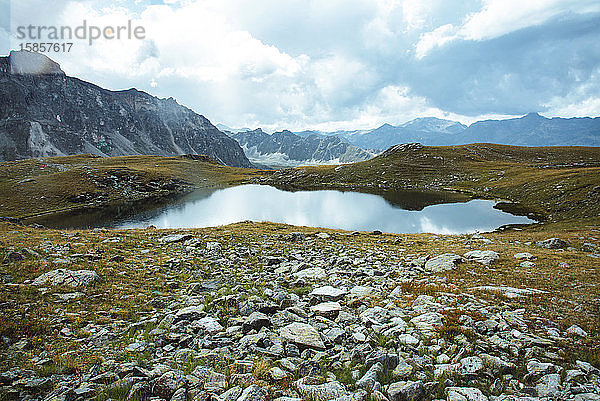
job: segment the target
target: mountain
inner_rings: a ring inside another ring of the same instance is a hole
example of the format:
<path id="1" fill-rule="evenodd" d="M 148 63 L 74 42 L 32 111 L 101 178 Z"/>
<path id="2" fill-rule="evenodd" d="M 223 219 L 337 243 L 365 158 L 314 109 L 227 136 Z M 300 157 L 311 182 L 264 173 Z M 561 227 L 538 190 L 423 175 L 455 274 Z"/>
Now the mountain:
<path id="1" fill-rule="evenodd" d="M 389 124 L 385 124 L 373 130 L 348 136 L 346 139 L 355 145 L 364 148 L 385 149 L 395 144 L 419 142 L 425 144 L 432 144 L 435 142 L 452 142 L 452 137 L 464 130 L 466 126 L 458 122 L 430 117 L 428 118 L 419 118 L 398 126 L 393 126 Z"/>
<path id="2" fill-rule="evenodd" d="M 203 116 L 177 103 L 173 98 L 161 99 L 135 89 L 111 91 L 73 77 L 66 76 L 58 64 L 41 54 L 22 51 L 12 51 L 8 57 L 0 57 L 0 160 L 11 160 L 34 157 L 88 153 L 104 156 L 151 154 L 166 156 L 188 154 L 204 154 L 223 164 L 240 167 L 252 166 L 238 143 L 220 131 Z"/>
<path id="3" fill-rule="evenodd" d="M 269 135 L 260 129 L 231 134 L 240 144 L 248 157 L 252 162 L 265 164 L 271 166 L 295 166 L 305 164 L 326 164 L 349 163 L 367 160 L 375 155 L 348 143 L 337 137 L 312 134 L 305 136 L 298 135 L 286 130 Z"/>
<path id="4" fill-rule="evenodd" d="M 458 144 L 463 144 L 477 142 L 485 142 L 512 145 L 537 146 L 571 145 L 592 146 L 600 146 L 600 118 L 547 118 L 535 113 L 530 113 L 523 117 L 503 120 L 487 120 L 474 123 L 457 136 Z"/>
<path id="5" fill-rule="evenodd" d="M 342 131 L 320 134 L 331 136 L 339 136 L 354 145 L 366 149 L 385 149 L 396 144 L 418 142 L 428 146 L 457 145 L 485 142 L 510 145 L 533 146 L 554 146 L 565 145 L 600 146 L 600 118 L 546 118 L 534 112 L 522 117 L 502 120 L 486 120 L 473 123 L 468 127 L 456 121 L 433 118 L 419 118 L 398 126 L 385 124 L 373 130 L 359 131 Z"/>

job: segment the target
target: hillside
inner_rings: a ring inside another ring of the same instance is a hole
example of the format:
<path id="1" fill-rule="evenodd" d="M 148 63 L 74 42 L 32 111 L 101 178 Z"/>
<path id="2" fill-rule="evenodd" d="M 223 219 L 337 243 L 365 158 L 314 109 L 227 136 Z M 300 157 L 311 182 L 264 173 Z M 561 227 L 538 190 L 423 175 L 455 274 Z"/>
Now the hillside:
<path id="1" fill-rule="evenodd" d="M 279 171 L 268 177 L 255 180 L 259 182 L 290 189 L 308 189 L 331 188 L 352 189 L 364 191 L 410 189 L 449 189 L 472 194 L 477 197 L 489 197 L 509 200 L 518 203 L 522 209 L 535 216 L 552 221 L 571 219 L 587 219 L 591 222 L 599 220 L 600 212 L 600 149 L 588 147 L 542 147 L 534 148 L 487 144 L 477 144 L 442 147 L 431 147 L 418 144 L 406 144 L 393 147 L 375 158 L 364 162 L 340 166 L 322 166 L 304 167 Z M 515 205 L 503 205 L 507 209 L 514 209 Z"/>
<path id="2" fill-rule="evenodd" d="M 0 217 L 8 217 L 44 223 L 49 220 L 61 227 L 60 220 L 69 215 L 90 215 L 99 213 L 107 219 L 133 212 L 138 212 L 145 207 L 152 207 L 199 189 L 220 188 L 240 182 L 255 174 L 256 170 L 223 166 L 205 156 L 183 156 L 171 157 L 149 156 L 126 156 L 105 158 L 91 155 L 70 156 L 32 159 L 0 163 L 0 193 L 2 197 L 0 204 Z"/>
<path id="3" fill-rule="evenodd" d="M 79 212 L 89 215 L 99 210 L 126 212 L 131 205 L 137 212 L 145 201 L 164 201 L 196 189 L 263 181 L 292 189 L 333 188 L 367 191 L 450 188 L 479 197 L 501 197 L 517 201 L 546 220 L 541 224 L 473 235 L 387 234 L 379 232 L 350 232 L 245 221 L 232 225 L 200 229 L 68 230 L 48 229 L 5 218 L 0 220 L 0 382 L 0 399 L 80 400 L 221 399 L 241 401 L 278 399 L 366 400 L 375 389 L 388 399 L 445 400 L 472 400 L 551 399 L 591 400 L 600 390 L 600 278 L 597 270 L 600 181 L 600 150 L 596 148 L 528 148 L 483 144 L 449 147 L 428 147 L 412 144 L 394 147 L 375 159 L 350 165 L 307 167 L 272 172 L 222 166 L 206 157 L 137 156 L 102 158 L 89 155 L 32 159 L 0 163 L 0 216 L 24 217 L 27 222 Z"/>
<path id="4" fill-rule="evenodd" d="M 34 157 L 57 156 L 90 153 L 101 156 L 148 155 L 172 156 L 186 154 L 205 154 L 222 164 L 240 167 L 250 167 L 250 163 L 237 143 L 214 127 L 208 119 L 179 104 L 173 99 L 160 99 L 135 89 L 120 91 L 110 91 L 73 77 L 66 76 L 59 66 L 43 55 L 24 51 L 13 51 L 9 56 L 0 58 L 0 160 L 12 160 Z"/>

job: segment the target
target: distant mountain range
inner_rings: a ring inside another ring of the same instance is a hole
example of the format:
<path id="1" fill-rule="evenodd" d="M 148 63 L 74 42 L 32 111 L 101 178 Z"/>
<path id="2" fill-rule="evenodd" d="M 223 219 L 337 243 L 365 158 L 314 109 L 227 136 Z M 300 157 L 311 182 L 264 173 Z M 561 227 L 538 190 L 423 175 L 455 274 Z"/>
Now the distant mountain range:
<path id="1" fill-rule="evenodd" d="M 315 134 L 300 136 L 286 130 L 269 135 L 260 129 L 255 130 L 241 130 L 237 132 L 226 131 L 233 138 L 238 141 L 251 162 L 271 167 L 282 167 L 312 164 L 333 164 L 357 162 L 367 160 L 376 155 L 352 145 L 338 137 Z"/>
<path id="2" fill-rule="evenodd" d="M 565 145 L 600 146 L 600 118 L 547 118 L 535 113 L 531 113 L 523 117 L 501 120 L 487 120 L 476 122 L 468 126 L 454 121 L 435 118 L 419 118 L 397 126 L 386 124 L 371 130 L 325 132 L 307 131 L 298 135 L 317 134 L 340 137 L 352 144 L 365 149 L 385 149 L 396 144 L 418 142 L 424 145 L 438 146 L 443 145 L 456 145 L 485 142 L 510 145 L 531 146 L 550 146 Z"/>
<path id="3" fill-rule="evenodd" d="M 251 167 L 250 163 L 238 143 L 217 129 L 208 119 L 177 103 L 173 98 L 161 99 L 135 89 L 120 91 L 110 91 L 76 78 L 66 76 L 58 64 L 41 54 L 22 51 L 12 51 L 8 57 L 0 57 L 0 160 L 12 160 L 32 157 L 66 155 L 88 153 L 104 156 L 150 154 L 167 156 L 189 154 L 204 154 L 223 164 L 241 167 Z"/>

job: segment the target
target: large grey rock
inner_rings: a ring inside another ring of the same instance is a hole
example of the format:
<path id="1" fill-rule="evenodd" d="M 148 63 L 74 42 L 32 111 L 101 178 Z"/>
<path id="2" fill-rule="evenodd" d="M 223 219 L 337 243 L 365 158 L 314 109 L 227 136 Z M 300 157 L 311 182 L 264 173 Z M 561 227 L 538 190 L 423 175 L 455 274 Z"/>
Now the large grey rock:
<path id="1" fill-rule="evenodd" d="M 41 275 L 33 281 L 33 285 L 40 286 L 44 285 L 57 286 L 62 285 L 73 286 L 88 285 L 101 280 L 100 277 L 95 271 L 89 270 L 78 270 L 56 269 Z"/>
<path id="2" fill-rule="evenodd" d="M 177 390 L 185 385 L 185 378 L 181 371 L 167 371 L 158 378 L 155 382 L 152 387 L 152 394 L 156 396 L 160 397 L 164 399 L 170 399 Z"/>
<path id="3" fill-rule="evenodd" d="M 295 278 L 300 279 L 317 280 L 322 279 L 326 277 L 326 273 L 324 269 L 320 268 L 307 268 L 294 273 L 293 275 Z"/>
<path id="4" fill-rule="evenodd" d="M 573 401 L 600 401 L 600 394 L 596 393 L 584 393 L 582 394 L 578 394 L 574 397 Z"/>
<path id="5" fill-rule="evenodd" d="M 443 325 L 443 317 L 440 313 L 434 312 L 429 312 L 412 318 L 410 321 L 411 324 L 419 330 L 426 333 L 434 331 L 437 328 Z"/>
<path id="6" fill-rule="evenodd" d="M 528 252 L 520 252 L 522 253 L 518 253 L 514 254 L 514 258 L 520 260 L 530 260 L 535 259 L 535 256 Z"/>
<path id="7" fill-rule="evenodd" d="M 242 392 L 242 388 L 239 386 L 234 386 L 218 396 L 217 400 L 220 401 L 236 401 L 240 396 Z"/>
<path id="8" fill-rule="evenodd" d="M 204 389 L 215 389 L 219 391 L 223 391 L 227 386 L 227 377 L 223 374 L 215 371 L 211 368 L 204 366 L 200 365 L 193 370 L 192 375 L 200 379 L 204 384 Z"/>
<path id="9" fill-rule="evenodd" d="M 382 363 L 378 362 L 373 364 L 369 370 L 355 383 L 357 387 L 365 389 L 369 391 L 374 390 L 381 390 L 381 384 L 377 380 L 378 375 L 383 369 Z"/>
<path id="10" fill-rule="evenodd" d="M 465 259 L 486 265 L 490 265 L 497 261 L 500 257 L 498 253 L 493 251 L 487 250 L 473 250 L 475 251 L 470 251 L 464 254 Z"/>
<path id="11" fill-rule="evenodd" d="M 198 319 L 204 315 L 204 305 L 194 305 L 179 309 L 175 314 L 173 318 L 177 320 L 193 320 Z M 167 320 L 164 324 L 170 325 Z M 171 319 L 168 315 L 165 319 Z M 163 323 L 161 321 L 161 326 Z"/>
<path id="12" fill-rule="evenodd" d="M 565 241 L 559 238 L 550 238 L 545 240 L 536 242 L 536 245 L 543 248 L 550 249 L 562 249 L 567 247 L 568 243 Z"/>
<path id="13" fill-rule="evenodd" d="M 208 316 L 206 317 L 205 317 L 195 321 L 194 323 L 199 326 L 207 332 L 210 333 L 215 333 L 223 330 L 222 326 L 217 319 L 216 319 L 212 317 Z"/>
<path id="14" fill-rule="evenodd" d="M 487 354 L 479 355 L 483 362 L 484 366 L 493 371 L 498 373 L 505 374 L 510 372 L 517 368 L 514 363 L 506 361 L 505 359 Z"/>
<path id="15" fill-rule="evenodd" d="M 480 390 L 476 388 L 466 387 L 447 387 L 446 390 L 447 397 L 447 401 L 488 401 L 488 397 L 485 396 Z"/>
<path id="16" fill-rule="evenodd" d="M 310 296 L 317 299 L 321 301 L 338 301 L 344 297 L 348 293 L 344 290 L 340 289 L 330 286 L 323 286 L 314 289 L 310 294 Z"/>
<path id="17" fill-rule="evenodd" d="M 571 325 L 566 331 L 567 334 L 583 337 L 585 337 L 584 338 L 588 336 L 588 333 L 582 329 L 582 328 L 577 325 Z"/>
<path id="18" fill-rule="evenodd" d="M 543 376 L 535 386 L 538 397 L 557 397 L 560 393 L 560 389 L 561 381 L 560 374 L 556 373 L 552 373 Z"/>
<path id="19" fill-rule="evenodd" d="M 374 295 L 375 291 L 372 287 L 366 286 L 355 286 L 350 289 L 350 293 L 349 295 L 354 298 L 361 299 L 363 299 L 371 296 Z"/>
<path id="20" fill-rule="evenodd" d="M 320 384 L 320 380 L 309 377 L 305 377 L 294 382 L 294 387 L 303 398 L 318 401 L 327 401 L 336 399 L 348 395 L 347 391 L 343 384 L 336 381 L 332 381 Z"/>
<path id="21" fill-rule="evenodd" d="M 401 380 L 406 379 L 411 376 L 412 372 L 413 372 L 414 368 L 403 359 L 401 358 L 398 363 L 397 365 L 392 372 L 393 376 Z"/>
<path id="22" fill-rule="evenodd" d="M 283 338 L 300 346 L 321 350 L 325 350 L 325 345 L 318 332 L 313 326 L 304 323 L 294 322 L 280 329 L 280 334 Z"/>
<path id="23" fill-rule="evenodd" d="M 247 331 L 254 330 L 259 331 L 263 327 L 267 327 L 271 326 L 271 322 L 268 316 L 263 313 L 255 311 L 257 312 L 252 312 L 244 322 L 243 327 L 244 332 L 249 332 Z"/>
<path id="24" fill-rule="evenodd" d="M 268 393 L 266 389 L 255 384 L 253 384 L 244 389 L 237 401 L 262 401 L 266 400 Z"/>
<path id="25" fill-rule="evenodd" d="M 160 239 L 160 242 L 165 243 L 177 243 L 186 241 L 194 237 L 190 234 L 171 234 L 165 236 Z"/>
<path id="26" fill-rule="evenodd" d="M 446 253 L 427 260 L 424 266 L 425 271 L 432 274 L 446 271 L 455 269 L 457 264 L 462 262 L 462 257 L 456 254 Z"/>
<path id="27" fill-rule="evenodd" d="M 471 375 L 476 374 L 483 370 L 484 365 L 482 359 L 476 356 L 471 356 L 469 357 L 465 357 L 460 360 L 460 370 L 463 375 Z"/>
<path id="28" fill-rule="evenodd" d="M 425 393 L 424 384 L 420 381 L 405 381 L 391 384 L 388 388 L 388 394 L 391 401 L 419 401 L 424 399 Z"/>
<path id="29" fill-rule="evenodd" d="M 317 315 L 329 318 L 335 318 L 342 309 L 341 305 L 337 302 L 325 302 L 310 307 L 311 311 Z"/>

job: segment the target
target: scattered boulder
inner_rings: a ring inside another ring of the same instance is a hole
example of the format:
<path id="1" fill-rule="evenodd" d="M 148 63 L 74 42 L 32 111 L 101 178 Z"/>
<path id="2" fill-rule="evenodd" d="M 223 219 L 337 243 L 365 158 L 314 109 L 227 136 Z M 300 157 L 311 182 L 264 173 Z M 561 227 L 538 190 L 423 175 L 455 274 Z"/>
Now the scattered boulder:
<path id="1" fill-rule="evenodd" d="M 338 301 L 344 297 L 348 293 L 344 290 L 335 288 L 331 286 L 325 286 L 319 287 L 314 289 L 310 294 L 310 296 L 321 301 Z"/>
<path id="2" fill-rule="evenodd" d="M 487 250 L 474 250 L 464 254 L 464 258 L 470 261 L 474 261 L 481 264 L 486 265 L 490 265 L 497 261 L 500 257 L 498 253 L 493 251 Z"/>
<path id="3" fill-rule="evenodd" d="M 172 234 L 162 237 L 159 241 L 166 244 L 184 242 L 193 238 L 194 237 L 190 234 Z"/>
<path id="4" fill-rule="evenodd" d="M 466 387 L 447 387 L 446 390 L 447 397 L 447 401 L 488 401 L 488 397 L 485 396 L 480 390 L 476 388 Z"/>
<path id="5" fill-rule="evenodd" d="M 457 264 L 463 261 L 462 257 L 458 255 L 450 253 L 446 253 L 435 257 L 430 259 L 425 262 L 424 268 L 427 273 L 433 274 L 446 271 L 455 269 Z"/>
<path id="6" fill-rule="evenodd" d="M 344 385 L 337 381 L 333 381 L 322 383 L 317 379 L 310 377 L 305 377 L 294 382 L 294 387 L 303 398 L 318 401 L 325 401 L 334 400 L 349 395 Z"/>
<path id="7" fill-rule="evenodd" d="M 82 285 L 89 285 L 100 280 L 100 276 L 95 271 L 89 270 L 78 270 L 56 269 L 41 275 L 34 280 L 32 285 L 39 286 L 45 285 L 56 286 L 63 285 L 76 287 Z"/>
<path id="8" fill-rule="evenodd" d="M 539 247 L 549 249 L 563 249 L 567 247 L 568 247 L 568 243 L 565 241 L 559 238 L 550 238 L 545 240 L 536 242 L 536 245 Z"/>
<path id="9" fill-rule="evenodd" d="M 321 350 L 325 350 L 325 345 L 318 332 L 313 326 L 305 323 L 294 322 L 280 329 L 280 334 L 283 338 L 300 346 Z"/>
<path id="10" fill-rule="evenodd" d="M 388 394 L 391 401 L 418 401 L 422 400 L 425 396 L 425 389 L 422 381 L 402 381 L 400 382 L 392 383 L 388 388 Z"/>

